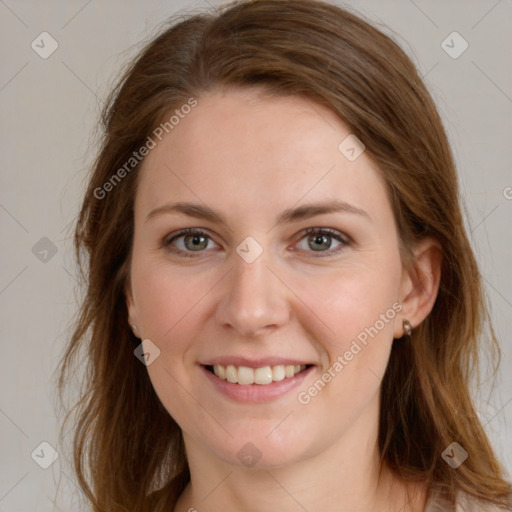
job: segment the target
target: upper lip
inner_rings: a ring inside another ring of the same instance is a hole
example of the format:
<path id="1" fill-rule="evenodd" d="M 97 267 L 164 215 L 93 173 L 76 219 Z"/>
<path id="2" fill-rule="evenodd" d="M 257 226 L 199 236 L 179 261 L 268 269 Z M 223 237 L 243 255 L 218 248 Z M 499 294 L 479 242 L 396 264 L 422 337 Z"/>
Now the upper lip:
<path id="1" fill-rule="evenodd" d="M 226 366 L 231 365 L 240 367 L 259 368 L 268 366 L 287 365 L 311 365 L 312 363 L 290 358 L 274 356 L 276 357 L 270 357 L 251 359 L 241 356 L 223 356 L 221 357 L 216 357 L 200 363 L 205 366 L 221 365 Z"/>

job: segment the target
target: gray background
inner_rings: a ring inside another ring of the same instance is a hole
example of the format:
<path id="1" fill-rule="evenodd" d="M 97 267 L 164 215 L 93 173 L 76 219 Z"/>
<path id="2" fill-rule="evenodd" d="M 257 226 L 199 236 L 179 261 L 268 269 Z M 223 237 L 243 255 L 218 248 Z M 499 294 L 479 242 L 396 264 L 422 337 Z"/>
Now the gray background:
<path id="1" fill-rule="evenodd" d="M 2 250 L 0 279 L 1 336 L 2 340 L 0 414 L 0 511 L 84 510 L 78 503 L 72 470 L 57 437 L 59 420 L 53 373 L 69 333 L 68 324 L 76 308 L 74 265 L 69 234 L 84 190 L 85 178 L 95 155 L 97 141 L 93 135 L 102 101 L 119 74 L 120 67 L 136 52 L 140 42 L 153 35 L 165 18 L 180 10 L 202 9 L 219 3 L 212 1 L 55 1 L 37 2 L 0 0 L 0 31 L 2 38 L 0 77 L 1 141 L 0 215 Z M 512 178 L 511 167 L 512 67 L 510 31 L 512 24 L 512 4 L 511 0 L 449 1 L 363 1 L 345 3 L 375 22 L 386 24 L 420 69 L 446 123 L 459 169 L 469 231 L 484 275 L 496 330 L 503 347 L 501 375 L 493 389 L 482 388 L 478 401 L 479 414 L 502 462 L 512 472 L 512 277 L 510 267 L 512 259 Z M 60 46 L 51 56 L 44 60 L 30 46 L 42 31 L 48 31 Z M 48 469 L 43 469 L 30 457 L 48 463 L 49 448 L 37 448 L 44 440 L 54 447 L 60 456 Z M 470 46 L 456 59 L 445 51 L 460 52 L 463 42 L 452 37 L 441 43 L 456 30 Z"/>

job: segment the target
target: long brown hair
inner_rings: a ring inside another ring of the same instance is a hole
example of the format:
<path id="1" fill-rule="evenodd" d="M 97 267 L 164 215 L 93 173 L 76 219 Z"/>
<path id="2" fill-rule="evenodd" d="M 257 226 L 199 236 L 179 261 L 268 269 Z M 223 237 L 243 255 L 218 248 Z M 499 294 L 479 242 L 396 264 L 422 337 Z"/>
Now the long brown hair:
<path id="1" fill-rule="evenodd" d="M 415 329 L 410 340 L 395 341 L 382 386 L 379 442 L 381 462 L 402 478 L 426 482 L 453 501 L 458 489 L 503 507 L 510 506 L 510 489 L 475 411 L 470 393 L 472 378 L 477 375 L 480 343 L 486 342 L 496 370 L 500 351 L 491 326 L 484 341 L 482 328 L 489 321 L 479 271 L 464 228 L 454 162 L 444 129 L 434 104 L 413 63 L 392 39 L 361 18 L 332 4 L 312 0 L 257 0 L 234 2 L 217 10 L 174 19 L 130 64 L 109 99 L 102 115 L 103 143 L 93 169 L 76 228 L 74 242 L 86 289 L 71 339 L 60 365 L 59 390 L 77 380 L 73 371 L 85 358 L 85 370 L 80 397 L 68 415 L 74 422 L 73 464 L 80 484 L 96 512 L 155 510 L 173 506 L 190 477 L 180 428 L 163 407 L 153 389 L 145 367 L 132 353 L 138 342 L 129 328 L 124 291 L 129 273 L 129 258 L 133 234 L 133 209 L 139 163 L 130 160 L 174 110 L 215 88 L 260 86 L 271 96 L 298 95 L 331 109 L 366 146 L 366 153 L 377 165 L 385 181 L 404 249 L 411 249 L 423 236 L 433 236 L 442 246 L 443 258 L 440 290 L 431 314 Z M 440 455 L 454 440 L 470 454 L 465 462 L 453 470 Z"/>

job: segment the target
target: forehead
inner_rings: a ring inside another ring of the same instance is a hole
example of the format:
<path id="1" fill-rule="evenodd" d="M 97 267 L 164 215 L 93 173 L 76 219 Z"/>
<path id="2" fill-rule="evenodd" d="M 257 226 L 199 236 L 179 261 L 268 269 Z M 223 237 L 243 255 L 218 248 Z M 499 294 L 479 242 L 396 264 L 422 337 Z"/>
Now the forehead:
<path id="1" fill-rule="evenodd" d="M 250 208 L 254 216 L 267 211 L 281 210 L 300 201 L 334 199 L 366 204 L 385 194 L 385 187 L 373 163 L 364 153 L 351 162 L 340 149 L 340 144 L 351 135 L 350 129 L 331 111 L 305 98 L 294 96 L 271 97 L 256 89 L 236 89 L 228 91 L 219 90 L 200 97 L 197 104 L 157 145 L 146 157 L 142 168 L 135 209 L 146 211 L 172 200 L 204 201 L 210 206 L 235 213 Z"/>

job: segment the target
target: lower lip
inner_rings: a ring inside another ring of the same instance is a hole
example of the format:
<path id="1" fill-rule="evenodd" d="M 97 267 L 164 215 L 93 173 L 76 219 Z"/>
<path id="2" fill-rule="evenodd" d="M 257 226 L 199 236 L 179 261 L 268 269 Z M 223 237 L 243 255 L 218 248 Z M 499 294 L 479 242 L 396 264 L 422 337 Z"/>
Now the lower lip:
<path id="1" fill-rule="evenodd" d="M 232 383 L 218 377 L 203 366 L 200 366 L 203 372 L 214 388 L 227 397 L 239 402 L 245 402 L 260 403 L 270 401 L 278 398 L 284 395 L 300 385 L 307 376 L 314 370 L 314 366 L 309 367 L 293 377 L 284 379 L 281 381 L 273 382 L 267 385 L 260 385 L 256 384 L 248 385 L 241 385 L 236 383 Z"/>

